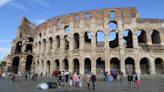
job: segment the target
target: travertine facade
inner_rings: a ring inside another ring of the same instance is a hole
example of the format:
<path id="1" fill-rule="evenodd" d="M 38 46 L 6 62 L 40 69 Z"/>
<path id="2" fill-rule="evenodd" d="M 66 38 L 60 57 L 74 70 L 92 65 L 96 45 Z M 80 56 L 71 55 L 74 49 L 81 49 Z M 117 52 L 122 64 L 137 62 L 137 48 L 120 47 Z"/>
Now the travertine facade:
<path id="1" fill-rule="evenodd" d="M 36 26 L 29 21 L 23 17 L 20 25 L 17 32 L 17 36 L 15 40 L 13 40 L 13 44 L 11 53 L 8 57 L 7 67 L 7 71 L 13 71 L 19 73 L 23 73 L 26 71 L 28 71 L 46 74 L 51 74 L 55 69 L 64 70 L 68 70 L 70 73 L 75 71 L 84 74 L 88 71 L 99 74 L 103 71 L 108 71 L 116 69 L 125 74 L 129 72 L 136 72 L 140 74 L 160 74 L 164 73 L 164 66 L 163 62 L 164 58 L 164 19 L 152 19 L 140 18 L 135 7 L 131 7 L 129 8 L 118 8 L 100 9 L 76 12 L 69 14 L 52 18 Z"/>

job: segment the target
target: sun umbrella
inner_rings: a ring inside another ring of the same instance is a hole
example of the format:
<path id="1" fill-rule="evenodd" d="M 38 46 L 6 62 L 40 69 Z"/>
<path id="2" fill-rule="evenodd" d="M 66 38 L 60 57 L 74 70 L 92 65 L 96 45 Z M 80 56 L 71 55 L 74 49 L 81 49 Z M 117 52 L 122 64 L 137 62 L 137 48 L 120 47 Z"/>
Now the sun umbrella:
<path id="1" fill-rule="evenodd" d="M 37 87 L 37 88 L 44 89 L 48 89 L 49 87 L 47 83 L 40 83 Z"/>

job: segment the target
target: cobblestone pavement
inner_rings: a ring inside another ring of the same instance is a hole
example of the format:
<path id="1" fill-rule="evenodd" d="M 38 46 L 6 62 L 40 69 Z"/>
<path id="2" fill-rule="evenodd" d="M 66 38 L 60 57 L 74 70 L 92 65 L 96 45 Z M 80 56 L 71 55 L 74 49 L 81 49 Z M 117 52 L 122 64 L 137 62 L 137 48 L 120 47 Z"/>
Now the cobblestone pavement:
<path id="1" fill-rule="evenodd" d="M 131 88 L 129 88 L 127 80 L 124 80 L 124 82 L 115 82 L 117 81 L 111 82 L 107 82 L 99 80 L 96 83 L 96 88 L 94 91 L 92 88 L 90 89 L 87 88 L 86 82 L 83 83 L 83 87 L 82 88 L 72 87 L 67 86 L 67 85 L 60 88 L 50 89 L 48 89 L 47 92 L 159 92 L 164 92 L 164 77 L 156 78 L 157 77 L 153 77 L 149 78 L 145 77 L 141 79 L 141 83 L 140 88 L 136 88 L 135 85 L 135 83 L 133 83 L 133 87 Z M 42 89 L 37 89 L 36 87 L 39 83 L 43 82 L 54 81 L 54 78 L 52 77 L 47 77 L 43 78 L 38 78 L 38 80 L 34 82 L 29 79 L 28 81 L 23 80 L 23 78 L 16 79 L 16 82 L 12 83 L 10 83 L 8 79 L 0 79 L 0 92 L 46 92 L 46 91 L 40 90 Z"/>

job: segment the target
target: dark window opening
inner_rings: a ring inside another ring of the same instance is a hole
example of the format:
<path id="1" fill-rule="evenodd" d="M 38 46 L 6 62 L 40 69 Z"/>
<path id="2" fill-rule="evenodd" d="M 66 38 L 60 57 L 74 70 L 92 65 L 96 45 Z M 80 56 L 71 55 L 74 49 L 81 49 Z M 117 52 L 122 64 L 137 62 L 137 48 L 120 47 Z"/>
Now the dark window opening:
<path id="1" fill-rule="evenodd" d="M 152 33 L 151 37 L 152 39 L 152 44 L 160 44 L 161 42 L 160 35 L 158 31 L 157 30 L 153 30 Z"/>
<path id="2" fill-rule="evenodd" d="M 80 34 L 76 33 L 74 35 L 74 47 L 75 49 L 79 49 L 79 35 Z"/>
<path id="3" fill-rule="evenodd" d="M 109 44 L 110 48 L 114 48 L 118 47 L 119 43 L 118 37 L 118 33 L 115 31 L 111 31 L 109 34 Z"/>
<path id="4" fill-rule="evenodd" d="M 123 32 L 124 46 L 124 47 L 129 48 L 133 48 L 133 36 L 131 35 L 133 35 L 131 31 L 130 30 L 126 30 Z"/>

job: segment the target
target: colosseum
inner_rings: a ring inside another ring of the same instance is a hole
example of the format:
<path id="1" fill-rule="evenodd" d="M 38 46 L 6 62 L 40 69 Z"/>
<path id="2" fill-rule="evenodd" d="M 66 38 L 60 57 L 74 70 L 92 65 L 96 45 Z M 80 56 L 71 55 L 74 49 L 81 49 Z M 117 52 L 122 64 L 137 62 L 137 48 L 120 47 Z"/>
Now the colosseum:
<path id="1" fill-rule="evenodd" d="M 16 37 L 12 42 L 12 46 L 10 55 L 8 55 L 7 59 L 6 70 L 14 72 L 19 74 L 26 72 L 34 72 L 39 74 L 50 75 L 55 70 L 66 70 L 70 72 L 78 72 L 82 74 L 86 74 L 89 71 L 96 74 L 100 74 L 104 71 L 110 71 L 116 69 L 126 75 L 127 73 L 131 72 L 135 72 L 139 74 L 150 74 L 148 75 L 163 74 L 164 72 L 164 19 L 140 18 L 136 8 L 134 7 L 129 7 L 125 8 L 112 8 L 89 10 L 83 11 L 67 14 L 60 16 L 54 17 L 45 21 L 38 25 L 35 25 L 26 18 L 22 16 L 21 22 L 17 30 Z"/>

